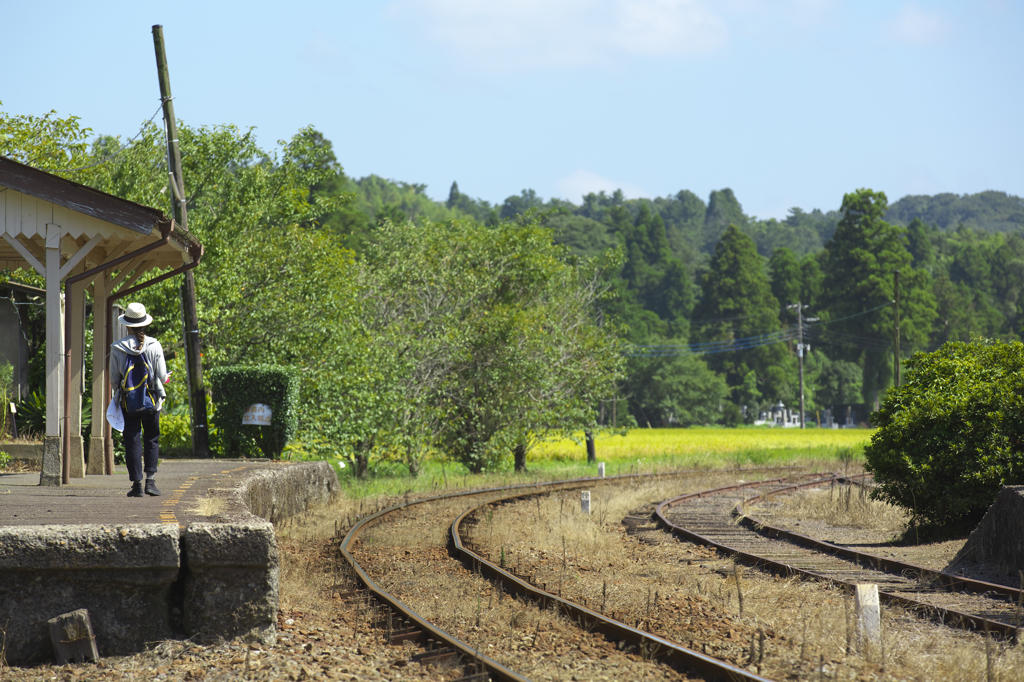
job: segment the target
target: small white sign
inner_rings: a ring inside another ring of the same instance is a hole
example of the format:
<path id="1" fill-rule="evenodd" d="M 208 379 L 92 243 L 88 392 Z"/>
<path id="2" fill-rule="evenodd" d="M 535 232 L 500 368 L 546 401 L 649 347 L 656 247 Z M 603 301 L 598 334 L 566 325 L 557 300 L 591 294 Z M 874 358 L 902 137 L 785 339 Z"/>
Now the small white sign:
<path id="1" fill-rule="evenodd" d="M 264 425 L 268 426 L 271 424 L 272 410 L 268 405 L 258 403 L 249 406 L 243 414 L 242 425 Z"/>

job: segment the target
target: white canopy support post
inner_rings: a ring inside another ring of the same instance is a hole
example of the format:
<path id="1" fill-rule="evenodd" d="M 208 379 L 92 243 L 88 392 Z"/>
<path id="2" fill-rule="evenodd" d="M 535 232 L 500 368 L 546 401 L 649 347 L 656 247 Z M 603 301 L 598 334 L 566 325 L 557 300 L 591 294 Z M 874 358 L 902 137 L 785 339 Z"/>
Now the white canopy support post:
<path id="1" fill-rule="evenodd" d="M 60 285 L 61 229 L 59 225 L 47 223 L 45 244 L 46 314 L 46 372 L 46 424 L 42 470 L 40 476 L 40 485 L 57 486 L 62 485 L 63 467 L 61 445 L 61 437 L 63 361 L 63 299 Z"/>
<path id="2" fill-rule="evenodd" d="M 71 300 L 70 315 L 71 342 L 70 346 L 71 354 L 69 359 L 70 365 L 70 397 L 68 413 L 69 418 L 67 427 L 70 433 L 69 454 L 70 459 L 69 478 L 81 478 L 85 476 L 84 444 L 81 430 L 82 420 L 82 389 L 84 377 L 85 286 L 87 282 L 82 281 L 70 285 L 67 297 Z"/>
<path id="3" fill-rule="evenodd" d="M 93 353 L 92 358 L 93 368 L 92 387 L 92 426 L 89 444 L 87 474 L 93 475 L 112 474 L 112 471 L 106 472 L 104 466 L 104 449 L 103 429 L 106 423 L 105 413 L 106 409 L 108 361 L 108 349 L 105 344 L 105 311 L 107 307 L 107 288 L 109 277 L 107 273 L 102 273 L 93 281 Z"/>

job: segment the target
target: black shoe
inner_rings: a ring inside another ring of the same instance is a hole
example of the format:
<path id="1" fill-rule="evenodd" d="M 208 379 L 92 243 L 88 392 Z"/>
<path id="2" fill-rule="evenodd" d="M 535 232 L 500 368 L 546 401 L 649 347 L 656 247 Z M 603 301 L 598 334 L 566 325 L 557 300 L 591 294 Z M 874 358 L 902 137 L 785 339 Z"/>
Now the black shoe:
<path id="1" fill-rule="evenodd" d="M 145 494 L 152 496 L 161 496 L 161 491 L 155 487 L 155 479 L 147 479 L 145 483 Z"/>
<path id="2" fill-rule="evenodd" d="M 127 497 L 143 497 L 143 490 L 142 481 L 133 481 L 131 490 L 127 493 Z"/>

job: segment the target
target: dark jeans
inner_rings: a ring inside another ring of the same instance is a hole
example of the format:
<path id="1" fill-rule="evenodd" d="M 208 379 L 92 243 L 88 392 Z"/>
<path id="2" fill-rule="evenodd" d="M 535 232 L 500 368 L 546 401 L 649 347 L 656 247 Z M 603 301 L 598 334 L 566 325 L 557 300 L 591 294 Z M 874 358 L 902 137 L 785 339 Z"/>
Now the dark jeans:
<path id="1" fill-rule="evenodd" d="M 125 416 L 125 424 L 123 434 L 126 462 L 130 480 L 139 481 L 144 478 L 143 471 L 147 474 L 156 474 L 159 455 L 159 411 L 152 414 L 133 418 Z M 142 468 L 143 458 L 146 466 Z"/>

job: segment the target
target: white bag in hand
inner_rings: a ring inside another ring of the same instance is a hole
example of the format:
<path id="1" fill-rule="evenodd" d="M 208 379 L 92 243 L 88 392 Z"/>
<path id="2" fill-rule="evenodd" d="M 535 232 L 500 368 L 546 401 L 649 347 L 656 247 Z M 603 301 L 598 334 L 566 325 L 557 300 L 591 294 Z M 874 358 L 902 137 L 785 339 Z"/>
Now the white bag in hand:
<path id="1" fill-rule="evenodd" d="M 123 432 L 125 424 L 124 416 L 119 401 L 112 399 L 106 412 L 106 417 L 112 428 L 119 432 Z"/>

